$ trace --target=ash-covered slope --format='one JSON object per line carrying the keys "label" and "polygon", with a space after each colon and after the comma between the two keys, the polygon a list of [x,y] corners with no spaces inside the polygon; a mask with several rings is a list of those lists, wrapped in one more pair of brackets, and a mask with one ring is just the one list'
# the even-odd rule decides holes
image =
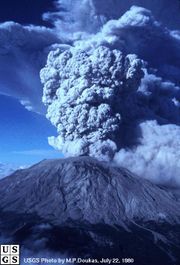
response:
{"label": "ash-covered slope", "polygon": [[138,178],[125,169],[114,167],[89,157],[79,157],[56,160],[46,160],[27,169],[17,171],[10,176],[0,181],[0,206],[1,210],[0,229],[2,236],[12,236],[14,240],[28,247],[36,246],[35,241],[41,242],[43,237],[43,248],[59,251],[65,251],[68,255],[97,257],[135,257],[139,264],[158,264],[162,260],[164,265],[169,264],[178,264],[180,239],[179,231],[180,217],[180,202],[172,193],[145,180]]}
{"label": "ash-covered slope", "polygon": [[125,224],[133,219],[142,219],[145,221],[157,221],[180,222],[180,201],[176,201],[175,197],[172,194],[145,180],[138,178],[125,169],[116,168],[88,157],[81,157],[77,158],[72,158],[57,160],[46,160],[28,169],[18,171],[1,182],[0,191],[0,196],[1,208],[6,211],[13,211],[15,208],[18,213],[34,213],[59,225],[69,219],[88,221],[94,224],[101,222],[108,224]]}
{"label": "ash-covered slope", "polygon": [[8,165],[0,163],[0,179],[1,179],[13,173],[17,168],[16,166],[16,168],[12,166],[7,164]]}

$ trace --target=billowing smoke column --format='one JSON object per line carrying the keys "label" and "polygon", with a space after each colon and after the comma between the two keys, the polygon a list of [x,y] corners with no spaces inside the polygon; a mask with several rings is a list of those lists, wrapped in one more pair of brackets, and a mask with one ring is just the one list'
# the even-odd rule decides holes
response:
{"label": "billowing smoke column", "polygon": [[96,157],[101,160],[113,161],[130,169],[141,176],[166,184],[180,185],[180,91],[178,77],[180,73],[180,35],[178,31],[173,32],[161,26],[153,17],[150,11],[139,7],[133,7],[118,20],[114,20],[107,22],[98,34],[86,36],[86,39],[75,42],[73,47],[60,47],[49,53],[47,64],[41,71],[41,80],[44,85],[43,101],[48,107],[47,116],[57,128],[58,136],[49,138],[49,143],[67,155],[88,155]]}
{"label": "billowing smoke column", "polygon": [[66,153],[70,155],[89,155],[104,159],[108,159],[112,158],[117,150],[117,143],[116,139],[120,130],[121,118],[121,114],[119,106],[121,103],[121,94],[128,93],[137,90],[143,75],[141,59],[140,61],[135,55],[129,55],[125,56],[122,52],[116,49],[111,49],[102,45],[98,47],[90,49],[84,48],[73,48],[63,52],[59,49],[50,53],[47,65],[41,72],[41,78],[44,85],[44,91],[43,102],[48,105],[48,112],[47,116],[57,128],[59,135],[57,138],[50,138],[50,144]]}

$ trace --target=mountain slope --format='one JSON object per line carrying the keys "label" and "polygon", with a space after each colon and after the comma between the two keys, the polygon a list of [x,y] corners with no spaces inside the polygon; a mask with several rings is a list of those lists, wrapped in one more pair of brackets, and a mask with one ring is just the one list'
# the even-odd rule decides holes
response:
{"label": "mountain slope", "polygon": [[13,173],[13,172],[17,169],[12,167],[14,166],[8,165],[7,165],[0,163],[0,179],[5,177]]}
{"label": "mountain slope", "polygon": [[[180,216],[180,201],[169,191],[150,182],[136,177],[126,169],[113,167],[107,164],[88,157],[81,157],[56,160],[45,160],[38,164],[26,169],[17,171],[10,176],[0,181],[0,201],[1,215],[0,230],[6,236],[13,236],[18,241],[26,245],[28,240],[32,241],[44,237],[46,238],[46,247],[54,249],[58,251],[66,251],[70,254],[96,256],[104,253],[113,257],[119,256],[124,257],[133,255],[137,259],[144,256],[144,261],[139,259],[138,264],[150,264],[149,259],[154,265],[163,260],[163,264],[178,264],[179,256],[180,236],[179,232]],[[154,261],[152,254],[148,252],[151,248],[154,254]],[[42,224],[46,223],[45,228]]]}
{"label": "mountain slope", "polygon": [[157,221],[180,222],[180,201],[176,201],[174,196],[161,188],[145,180],[137,178],[127,170],[108,166],[104,163],[101,163],[91,158],[83,157],[75,158],[60,160],[46,160],[28,169],[18,171],[11,176],[1,181],[0,192],[0,196],[1,208],[10,211],[16,209],[18,213],[36,213],[41,217],[45,218],[51,216],[52,221],[58,224],[62,223],[69,218],[76,220],[86,220],[94,224],[103,221],[107,224],[121,224],[133,218],[148,221],[153,220]]}

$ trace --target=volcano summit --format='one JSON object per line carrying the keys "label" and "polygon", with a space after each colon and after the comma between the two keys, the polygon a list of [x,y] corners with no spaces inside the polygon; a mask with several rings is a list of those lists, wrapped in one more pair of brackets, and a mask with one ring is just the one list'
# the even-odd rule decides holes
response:
{"label": "volcano summit", "polygon": [[1,216],[0,228],[3,238],[10,238],[24,246],[29,251],[35,251],[45,249],[68,256],[91,258],[102,258],[118,257],[119,259],[131,256],[135,260],[135,264],[162,264],[166,265],[178,264],[180,249],[180,228],[180,201],[171,191],[166,188],[158,186],[136,176],[124,168],[118,168],[107,163],[98,161],[89,157],[79,157],[55,160],[45,160],[27,169],[17,171],[11,175],[0,181],[0,194]]}

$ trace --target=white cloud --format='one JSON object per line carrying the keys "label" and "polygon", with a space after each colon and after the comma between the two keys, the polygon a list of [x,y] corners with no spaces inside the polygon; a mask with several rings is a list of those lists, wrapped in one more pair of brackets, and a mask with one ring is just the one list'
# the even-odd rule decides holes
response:
{"label": "white cloud", "polygon": [[55,0],[57,11],[44,14],[43,18],[46,20],[50,20],[57,28],[63,30],[67,36],[67,32],[71,32],[71,33],[79,31],[94,33],[98,32],[103,25],[108,21],[112,19],[117,19],[123,15],[133,5],[140,6],[151,10],[155,17],[166,26],[172,29],[178,29],[180,24],[180,18],[179,14],[180,10],[180,5],[178,0],[152,0],[154,1],[146,0],[83,0]]}
{"label": "white cloud", "polygon": [[17,98],[28,109],[36,111],[41,113],[44,111],[44,107],[41,102],[42,92],[42,88],[39,77],[39,72],[45,61],[50,47],[53,43],[57,42],[57,38],[53,31],[44,27],[32,26],[23,26],[17,23],[11,22],[0,23],[0,94],[8,95]]}
{"label": "white cloud", "polygon": [[114,161],[118,164],[124,167],[129,169],[133,172],[142,177],[150,180],[156,183],[164,184],[165,185],[180,186],[180,142],[179,138],[180,134],[180,127],[175,125],[158,125],[156,121],[149,121],[140,124],[142,136],[139,140],[140,144],[136,147],[129,149],[121,149],[115,156]]}
{"label": "white cloud", "polygon": [[32,156],[44,156],[46,157],[47,155],[47,158],[55,155],[59,155],[59,157],[61,156],[59,152],[55,150],[38,149],[37,149],[34,149],[30,150],[26,150],[18,151],[14,151],[11,153],[19,155]]}

